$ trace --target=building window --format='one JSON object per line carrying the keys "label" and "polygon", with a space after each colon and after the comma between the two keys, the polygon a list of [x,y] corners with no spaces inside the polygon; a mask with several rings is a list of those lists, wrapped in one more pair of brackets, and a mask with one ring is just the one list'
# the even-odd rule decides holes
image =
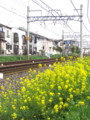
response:
{"label": "building window", "polygon": [[6,49],[10,49],[11,50],[12,49],[12,45],[8,44],[6,44]]}
{"label": "building window", "polygon": [[6,49],[9,49],[9,45],[7,43],[6,45]]}
{"label": "building window", "polygon": [[12,50],[12,45],[8,46],[10,47],[10,50]]}
{"label": "building window", "polygon": [[37,43],[37,38],[35,36],[34,43]]}
{"label": "building window", "polygon": [[7,30],[6,33],[7,38],[10,38],[9,30]]}
{"label": "building window", "polygon": [[14,43],[20,42],[19,41],[18,33],[14,33]]}
{"label": "building window", "polygon": [[29,45],[29,53],[32,54],[32,45]]}
{"label": "building window", "polygon": [[32,40],[36,39],[35,38],[33,34],[32,36]]}
{"label": "building window", "polygon": [[43,51],[45,49],[44,45],[43,47]]}
{"label": "building window", "polygon": [[49,51],[51,51],[51,47],[49,47]]}
{"label": "building window", "polygon": [[19,52],[19,46],[18,45],[14,45],[14,54],[18,54]]}
{"label": "building window", "polygon": [[5,33],[1,31],[0,32],[0,39],[5,39]]}
{"label": "building window", "polygon": [[27,43],[25,35],[22,35],[22,39],[24,45],[25,44]]}
{"label": "building window", "polygon": [[30,38],[30,44],[32,41],[32,35]]}
{"label": "building window", "polygon": [[33,54],[36,54],[37,50],[37,48],[35,46],[33,49]]}
{"label": "building window", "polygon": [[29,48],[32,49],[32,45],[29,45]]}

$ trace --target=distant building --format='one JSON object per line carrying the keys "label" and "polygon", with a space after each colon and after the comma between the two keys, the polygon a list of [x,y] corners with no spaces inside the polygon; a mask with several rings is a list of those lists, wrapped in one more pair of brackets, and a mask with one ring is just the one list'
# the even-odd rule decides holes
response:
{"label": "distant building", "polygon": [[71,52],[71,48],[74,47],[79,47],[79,42],[75,40],[62,40],[57,44],[64,50],[64,54],[70,54]]}
{"label": "distant building", "polygon": [[0,24],[0,54],[8,54],[8,50],[12,49],[11,42],[11,27],[6,26],[2,24]]}
{"label": "distant building", "polygon": [[[0,24],[0,54],[4,54],[6,55],[10,54],[17,55],[21,55],[19,54],[26,55],[27,53],[27,46],[26,33],[27,31],[25,29],[21,28],[13,28],[6,26],[2,24]],[[49,57],[50,57],[51,54],[60,54],[59,52],[52,48],[57,47],[58,44],[60,47],[64,47],[66,53],[69,50],[67,49],[71,47],[69,46],[76,46],[77,42],[72,40],[56,40],[48,39],[48,38],[38,34],[36,34],[32,32],[30,32],[29,48],[29,54],[43,54]]]}
{"label": "distant building", "polygon": [[[4,54],[6,55],[10,54],[17,55],[22,54],[26,55],[27,53],[27,45],[26,34],[26,30],[21,28],[17,29],[18,28],[12,28],[2,24],[0,24],[0,54]],[[52,40],[47,38],[48,37],[45,37],[41,35],[36,34],[32,32],[30,32],[29,50],[29,53],[32,54],[42,54],[43,51],[43,54],[48,56],[49,55],[54,54],[56,53],[55,49],[54,51],[53,48],[55,45],[55,41]]]}
{"label": "distant building", "polygon": [[45,55],[52,54],[54,54],[54,50],[53,49],[54,45],[54,41],[45,37],[34,33],[30,33],[31,38],[30,41],[30,53],[33,54],[41,54],[41,51],[43,51]]}

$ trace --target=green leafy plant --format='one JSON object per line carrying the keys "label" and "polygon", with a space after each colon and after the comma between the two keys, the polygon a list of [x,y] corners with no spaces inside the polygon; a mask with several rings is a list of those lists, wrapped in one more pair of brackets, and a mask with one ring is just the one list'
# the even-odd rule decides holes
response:
{"label": "green leafy plant", "polygon": [[[89,111],[90,113],[90,106],[89,108],[90,102],[90,60],[89,56],[87,59],[86,57],[82,59],[84,60],[78,58],[78,60],[73,62],[69,61],[66,63],[61,64],[58,62],[59,63],[54,63],[50,68],[42,72],[34,70],[35,71],[31,70],[29,72],[29,76],[22,78],[18,81],[11,82],[9,78],[7,78],[6,83],[6,87],[2,85],[0,87],[0,119],[3,120],[73,120],[71,119],[78,120],[89,120],[90,118]],[[41,69],[41,65],[39,65],[40,67]]]}

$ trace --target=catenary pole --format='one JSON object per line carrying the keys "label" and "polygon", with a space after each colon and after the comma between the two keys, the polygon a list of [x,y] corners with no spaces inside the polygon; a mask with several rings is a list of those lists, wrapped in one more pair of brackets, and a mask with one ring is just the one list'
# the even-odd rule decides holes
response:
{"label": "catenary pole", "polygon": [[83,18],[82,11],[82,7],[84,6],[80,5],[80,58],[83,58],[83,44],[82,31],[82,25],[83,21],[82,16]]}
{"label": "catenary pole", "polygon": [[64,48],[65,50],[64,45],[64,30],[62,30],[62,41],[63,43],[62,52],[64,55]]}
{"label": "catenary pole", "polygon": [[26,36],[27,44],[27,58],[29,61],[29,39],[30,41],[29,32],[29,6],[27,6],[27,38]]}

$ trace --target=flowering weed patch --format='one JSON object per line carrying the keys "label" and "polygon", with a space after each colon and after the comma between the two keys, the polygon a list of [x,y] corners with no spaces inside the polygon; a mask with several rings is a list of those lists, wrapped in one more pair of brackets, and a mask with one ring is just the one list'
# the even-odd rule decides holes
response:
{"label": "flowering weed patch", "polygon": [[[3,86],[1,86],[0,107],[0,120],[76,120],[80,119],[85,120],[89,120],[88,117],[90,118],[89,114],[90,110],[89,106],[90,102],[90,75],[90,62],[89,58],[84,58],[83,60],[79,59],[77,61],[64,63],[60,64],[58,61],[58,63],[54,63],[51,67],[43,72],[38,72],[38,74],[37,75],[35,69],[34,71],[30,70],[30,76],[29,76],[25,78],[21,78],[19,82],[16,82],[16,86],[20,86],[18,88],[14,89],[13,88],[11,84],[10,85],[7,79],[7,83],[8,87],[7,91]],[[86,113],[84,112],[87,111]]]}

